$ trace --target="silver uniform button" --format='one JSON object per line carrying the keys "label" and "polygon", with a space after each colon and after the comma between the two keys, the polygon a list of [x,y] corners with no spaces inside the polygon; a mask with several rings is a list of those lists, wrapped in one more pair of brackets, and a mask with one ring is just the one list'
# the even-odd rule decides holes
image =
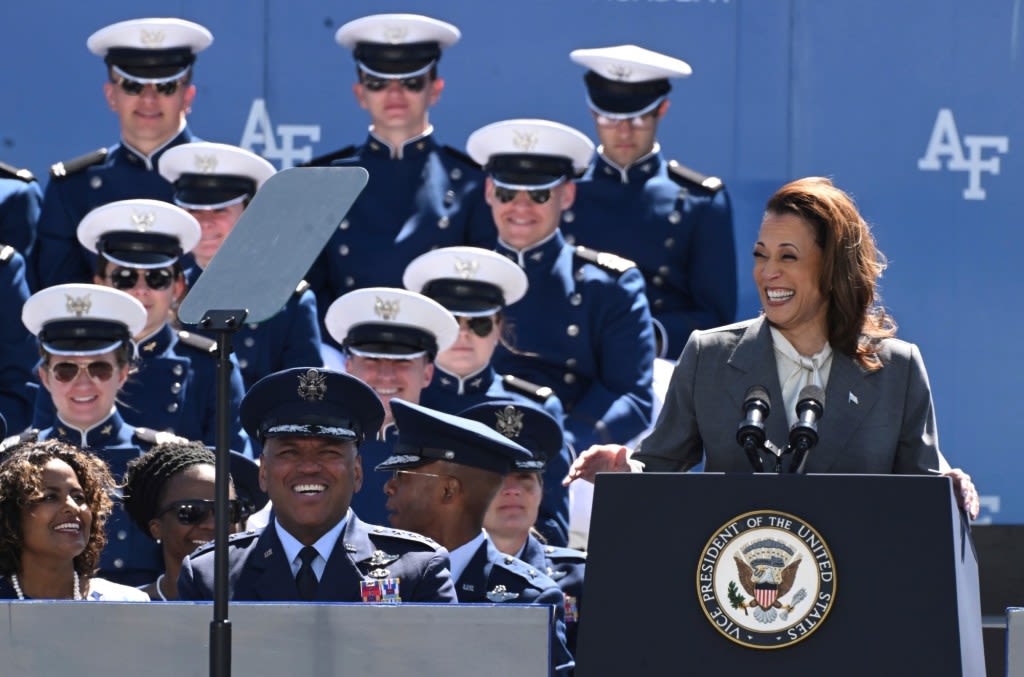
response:
{"label": "silver uniform button", "polygon": [[180,393],[182,389],[182,384],[179,382],[174,382],[171,386],[171,393],[176,394]]}
{"label": "silver uniform button", "polygon": [[339,229],[342,230],[347,230],[350,226],[350,222],[346,219],[339,224]]}
{"label": "silver uniform button", "polygon": [[120,558],[116,558],[113,563],[115,567],[119,569],[124,567],[124,560]]}
{"label": "silver uniform button", "polygon": [[673,224],[678,224],[681,220],[681,214],[677,211],[672,211],[668,216],[668,221]]}
{"label": "silver uniform button", "polygon": [[124,530],[119,530],[116,535],[117,539],[122,541],[126,539],[127,537],[127,532]]}
{"label": "silver uniform button", "polygon": [[668,265],[663,265],[659,267],[658,271],[660,275],[664,276],[668,276],[670,272],[670,269]]}
{"label": "silver uniform button", "polygon": [[248,367],[248,360],[244,359],[245,358],[240,358],[238,361],[240,369],[244,369]]}
{"label": "silver uniform button", "polygon": [[577,281],[583,281],[585,276],[585,274],[582,268],[581,268],[576,271],[574,275],[574,279]]}
{"label": "silver uniform button", "polygon": [[569,301],[572,306],[578,306],[582,303],[582,298],[581,294],[577,292],[570,295]]}
{"label": "silver uniform button", "polygon": [[178,403],[174,402],[176,403],[172,403],[167,406],[167,411],[170,413],[174,413],[178,411],[179,407]]}
{"label": "silver uniform button", "polygon": [[452,180],[457,180],[461,179],[462,175],[462,170],[456,167],[452,169],[449,175]]}
{"label": "silver uniform button", "polygon": [[248,325],[247,325],[250,329],[254,330],[258,329],[259,325],[259,323],[253,323]]}
{"label": "silver uniform button", "polygon": [[662,286],[663,282],[663,281],[662,277],[658,276],[654,276],[652,279],[652,283],[656,286]]}
{"label": "silver uniform button", "polygon": [[448,216],[442,216],[438,221],[438,227],[441,229],[446,229],[450,226],[450,221]]}
{"label": "silver uniform button", "polygon": [[172,367],[172,373],[176,376],[180,376],[184,373],[184,369],[182,365],[177,364]]}
{"label": "silver uniform button", "polygon": [[563,377],[564,382],[567,384],[571,384],[575,383],[576,379],[575,375],[571,373],[566,373]]}
{"label": "silver uniform button", "polygon": [[455,202],[456,196],[454,190],[449,190],[445,194],[444,199],[444,203],[447,207],[451,205]]}
{"label": "silver uniform button", "polygon": [[572,324],[567,327],[567,334],[571,337],[575,337],[579,335],[580,331],[578,325]]}
{"label": "silver uniform button", "polygon": [[576,358],[568,358],[565,363],[567,367],[571,369],[576,367],[577,363],[577,362]]}
{"label": "silver uniform button", "polygon": [[344,285],[349,288],[353,287],[355,283],[355,279],[349,276],[344,279]]}
{"label": "silver uniform button", "polygon": [[664,300],[659,298],[659,299],[654,300],[653,304],[653,308],[656,309],[660,309],[662,308],[664,304]]}
{"label": "silver uniform button", "polygon": [[103,186],[103,181],[101,177],[97,176],[93,176],[90,180],[90,186],[94,189],[98,189]]}
{"label": "silver uniform button", "polygon": [[675,246],[675,242],[674,238],[669,237],[671,238],[667,238],[664,242],[664,246],[667,248],[671,248]]}
{"label": "silver uniform button", "polygon": [[339,246],[338,251],[341,256],[346,256],[349,254],[350,250],[349,246],[344,244]]}
{"label": "silver uniform button", "polygon": [[252,348],[255,344],[255,339],[252,337],[246,337],[243,341],[244,346]]}

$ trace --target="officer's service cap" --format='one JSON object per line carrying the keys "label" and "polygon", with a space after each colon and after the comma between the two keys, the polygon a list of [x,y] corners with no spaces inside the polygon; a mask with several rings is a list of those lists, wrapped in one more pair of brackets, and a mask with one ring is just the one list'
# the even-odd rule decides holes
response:
{"label": "officer's service cap", "polygon": [[525,189],[551,187],[584,171],[590,160],[594,150],[593,144],[586,135],[566,125],[542,119],[513,119],[493,123],[473,132],[467,142],[467,150],[472,159],[483,166],[498,186],[514,189]]}
{"label": "officer's service cap", "polygon": [[371,287],[350,292],[336,299],[328,309],[324,322],[329,334],[350,353],[359,356],[388,359],[413,359],[425,354],[433,361],[438,352],[448,349],[457,339],[459,328],[452,314],[437,302],[418,293],[403,289],[384,287]]}
{"label": "officer's service cap", "polygon": [[263,377],[252,386],[242,399],[240,410],[241,423],[250,437],[262,441],[268,438],[285,436],[326,437],[359,443],[368,438],[373,439],[382,424],[385,414],[382,403],[372,388],[361,380],[348,374],[320,368],[297,367],[280,371]]}
{"label": "officer's service cap", "polygon": [[165,267],[177,261],[181,255],[192,250],[201,238],[201,227],[196,219],[183,209],[167,202],[141,198],[112,202],[93,209],[80,221],[77,231],[79,242],[90,251],[102,255],[116,265],[146,269]]}
{"label": "officer's service cap", "polygon": [[39,339],[41,345],[52,354],[74,356],[97,355],[114,350],[127,343],[144,329],[147,315],[144,305],[127,293],[108,287],[90,284],[64,284],[46,288],[31,296],[25,303],[22,310],[22,321],[26,328]]}
{"label": "officer's service cap", "polygon": [[141,82],[159,82],[181,77],[194,62],[195,55],[209,47],[213,40],[212,34],[205,27],[193,22],[176,18],[142,18],[115,23],[102,28],[91,35],[87,41],[87,47],[92,53],[103,57],[107,64],[117,68]]}
{"label": "officer's service cap", "polygon": [[684,61],[634,45],[620,45],[603,48],[574,50],[569,55],[573,61],[589,69],[584,78],[588,94],[588,104],[596,113],[615,118],[631,117],[649,112],[659,106],[671,89],[669,79],[690,76],[692,68]]}
{"label": "officer's service cap", "polygon": [[419,466],[441,460],[503,474],[511,472],[515,463],[530,460],[532,456],[530,451],[484,424],[393,398],[390,403],[398,432],[398,439],[393,454],[375,469],[382,471],[388,471]]}
{"label": "officer's service cap", "polygon": [[514,466],[515,470],[526,472],[542,472],[548,459],[560,454],[563,444],[563,432],[558,422],[544,410],[534,405],[511,400],[496,400],[479,403],[459,413],[461,417],[483,423],[529,450],[534,457],[524,461],[517,461]]}
{"label": "officer's service cap", "polygon": [[526,293],[528,282],[525,272],[515,263],[500,254],[477,247],[455,246],[433,250],[419,256],[408,265],[403,276],[403,283],[407,288],[421,293],[435,300],[455,315],[470,316],[484,316],[491,315],[521,299]]}
{"label": "officer's service cap", "polygon": [[276,171],[270,162],[258,155],[240,147],[225,144],[206,142],[195,142],[176,146],[167,150],[161,157],[159,167],[160,174],[174,185],[174,199],[176,204],[186,209],[203,210],[221,209],[251,199],[256,192]]}
{"label": "officer's service cap", "polygon": [[335,35],[336,42],[346,48],[351,49],[360,70],[373,76],[393,79],[419,76],[428,72],[440,58],[442,50],[456,43],[461,37],[459,29],[452,24],[425,16],[413,14],[377,14],[350,21],[339,28]]}

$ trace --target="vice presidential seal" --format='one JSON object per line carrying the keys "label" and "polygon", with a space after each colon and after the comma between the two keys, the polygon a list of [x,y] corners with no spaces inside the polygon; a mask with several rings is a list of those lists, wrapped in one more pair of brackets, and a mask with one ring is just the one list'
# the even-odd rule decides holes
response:
{"label": "vice presidential seal", "polygon": [[826,618],[835,600],[836,571],[830,550],[819,532],[796,516],[783,512],[764,510],[739,515],[722,526],[710,537],[701,554],[697,570],[697,592],[700,603],[708,619],[719,632],[736,643],[756,649],[777,649],[797,643],[812,634]]}

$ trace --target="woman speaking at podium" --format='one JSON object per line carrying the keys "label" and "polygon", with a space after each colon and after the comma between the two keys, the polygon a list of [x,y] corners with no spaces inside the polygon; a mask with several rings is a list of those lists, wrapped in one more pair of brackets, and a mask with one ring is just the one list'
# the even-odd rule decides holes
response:
{"label": "woman speaking at podium", "polygon": [[[808,177],[786,184],[769,199],[753,252],[753,274],[764,313],[758,318],[694,333],[687,342],[671,380],[657,426],[633,453],[619,445],[595,445],[581,455],[570,469],[566,484],[580,477],[592,481],[597,472],[656,472],[687,471],[703,459],[706,472],[750,472],[753,460],[737,440],[737,427],[749,413],[750,391],[756,387],[762,395],[763,431],[783,466],[794,463],[793,454],[778,455],[775,445],[790,439],[790,428],[817,427],[817,444],[807,452],[799,470],[814,473],[923,474],[936,471],[952,477],[962,506],[974,518],[978,511],[978,495],[967,473],[949,467],[939,450],[934,412],[927,374],[917,346],[895,338],[895,323],[877,301],[877,283],[886,265],[869,228],[850,197],[826,178]],[[806,399],[809,391],[825,395],[808,417]]]}

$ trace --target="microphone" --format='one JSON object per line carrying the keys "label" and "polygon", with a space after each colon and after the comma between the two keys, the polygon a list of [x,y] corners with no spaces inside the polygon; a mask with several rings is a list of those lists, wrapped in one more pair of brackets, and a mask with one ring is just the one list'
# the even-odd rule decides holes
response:
{"label": "microphone", "polygon": [[811,384],[804,387],[800,392],[796,407],[797,419],[790,431],[790,446],[794,453],[789,472],[803,474],[809,450],[818,443],[817,421],[823,417],[823,402],[825,398],[825,392],[819,386]]}
{"label": "microphone", "polygon": [[742,446],[755,472],[763,472],[763,461],[759,452],[766,442],[766,436],[764,422],[770,412],[770,399],[765,387],[756,384],[748,389],[743,404],[744,420],[739,425],[736,438],[738,443]]}

